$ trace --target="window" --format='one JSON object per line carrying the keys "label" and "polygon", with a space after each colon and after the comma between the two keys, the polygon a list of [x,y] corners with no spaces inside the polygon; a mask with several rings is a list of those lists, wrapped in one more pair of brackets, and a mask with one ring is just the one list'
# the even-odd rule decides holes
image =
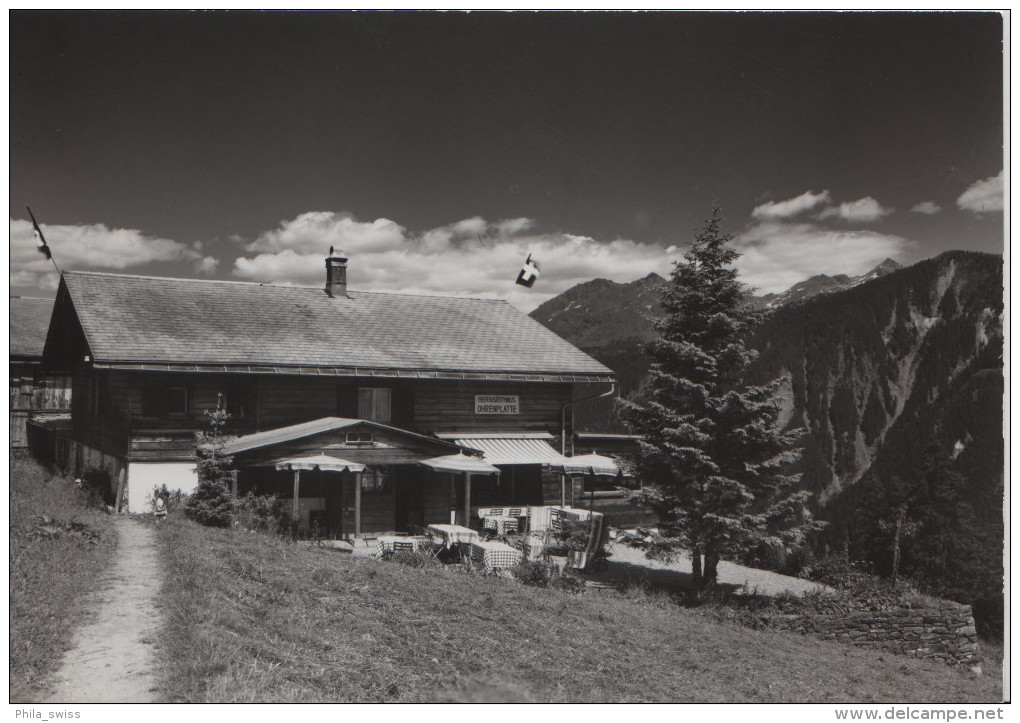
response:
{"label": "window", "polygon": [[222,392],[224,407],[233,420],[255,418],[256,397],[254,385],[239,385],[229,387]]}
{"label": "window", "polygon": [[385,468],[377,467],[366,467],[362,474],[361,483],[361,488],[364,493],[387,493],[389,490],[388,479]]}
{"label": "window", "polygon": [[180,417],[187,416],[188,412],[188,395],[186,387],[168,387],[166,390],[166,416],[171,417]]}
{"label": "window", "polygon": [[373,436],[372,432],[362,431],[360,432],[347,432],[346,437],[346,442],[349,444],[371,444],[373,441]]}
{"label": "window", "polygon": [[387,388],[358,388],[358,416],[362,419],[380,422],[388,422],[392,421],[391,408],[392,389]]}

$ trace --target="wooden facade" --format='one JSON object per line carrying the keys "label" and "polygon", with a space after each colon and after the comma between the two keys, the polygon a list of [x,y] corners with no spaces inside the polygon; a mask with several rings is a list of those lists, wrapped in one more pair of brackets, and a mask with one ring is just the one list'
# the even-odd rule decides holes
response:
{"label": "wooden facade", "polygon": [[19,449],[28,447],[27,421],[38,415],[67,414],[71,409],[71,379],[69,374],[51,369],[45,369],[41,364],[46,334],[54,302],[49,299],[10,297],[10,397],[9,401],[10,421],[10,449]]}
{"label": "wooden facade", "polygon": [[33,362],[12,361],[10,365],[10,445],[12,449],[24,448],[28,447],[27,421],[33,417],[42,414],[66,413],[71,411],[71,399],[72,387],[70,375],[45,372],[37,360]]}
{"label": "wooden facade", "polygon": [[[209,429],[204,411],[215,409],[220,393],[231,415],[226,432],[232,435],[250,434],[330,416],[359,419],[358,390],[364,388],[386,388],[392,390],[391,417],[383,423],[422,434],[462,432],[548,432],[557,437],[561,434],[562,408],[571,398],[571,383],[460,381],[389,380],[377,378],[325,378],[313,376],[181,374],[153,372],[101,370],[82,365],[73,373],[73,438],[101,451],[136,461],[163,462],[193,459],[196,432]],[[520,400],[517,414],[481,415],[475,413],[476,395],[512,395]],[[187,400],[184,413],[169,410],[157,403],[172,389],[183,389]]]}

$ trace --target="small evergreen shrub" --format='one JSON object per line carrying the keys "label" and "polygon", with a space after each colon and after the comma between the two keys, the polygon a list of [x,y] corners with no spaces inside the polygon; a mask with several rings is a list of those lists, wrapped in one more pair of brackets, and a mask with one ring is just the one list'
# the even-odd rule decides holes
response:
{"label": "small evergreen shrub", "polygon": [[226,527],[230,525],[233,505],[231,490],[232,486],[232,458],[224,453],[225,438],[222,433],[225,425],[230,416],[223,407],[222,395],[218,395],[216,410],[206,410],[205,414],[209,419],[210,430],[196,433],[196,440],[198,444],[198,486],[188,498],[185,508],[188,517],[204,525],[218,527]]}

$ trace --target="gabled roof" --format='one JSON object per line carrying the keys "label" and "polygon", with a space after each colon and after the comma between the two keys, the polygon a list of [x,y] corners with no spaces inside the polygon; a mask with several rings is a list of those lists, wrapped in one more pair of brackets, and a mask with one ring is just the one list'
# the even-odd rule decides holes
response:
{"label": "gabled roof", "polygon": [[[311,421],[242,436],[227,442],[223,448],[224,454],[232,455],[281,444],[328,432],[352,428],[361,425],[390,432],[397,435],[418,439],[440,447],[445,447],[452,451],[458,451],[458,446],[454,443],[437,439],[376,422],[351,418],[325,417]],[[468,450],[476,453],[478,450]]]}
{"label": "gabled roof", "polygon": [[162,278],[87,272],[64,272],[63,281],[96,366],[166,369],[191,367],[196,371],[232,371],[437,377],[449,373],[486,378],[529,378],[555,380],[612,380],[612,371],[502,300],[348,291],[349,298],[331,298],[320,288],[280,286],[241,282]]}
{"label": "gabled roof", "polygon": [[10,355],[20,357],[41,358],[54,303],[52,299],[11,296],[10,300]]}

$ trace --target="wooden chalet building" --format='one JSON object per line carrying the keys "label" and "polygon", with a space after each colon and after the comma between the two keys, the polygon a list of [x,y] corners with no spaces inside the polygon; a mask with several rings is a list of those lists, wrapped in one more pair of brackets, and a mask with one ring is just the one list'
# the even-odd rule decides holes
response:
{"label": "wooden chalet building", "polygon": [[71,378],[65,372],[44,370],[41,363],[48,327],[54,302],[50,299],[11,296],[10,301],[10,449],[22,449],[28,447],[29,421],[35,417],[46,418],[47,423],[65,421],[71,410]]}
{"label": "wooden chalet building", "polygon": [[123,482],[130,512],[145,511],[153,488],[162,484],[187,491],[196,486],[195,431],[209,428],[203,411],[216,407],[218,394],[225,398],[238,493],[253,489],[291,499],[300,524],[367,535],[452,519],[451,512],[485,504],[557,504],[580,499],[581,479],[562,482],[570,462],[558,450],[572,435],[568,410],[573,399],[613,389],[613,372],[502,300],[411,295],[347,290],[347,258],[326,258],[326,288],[75,272],[63,273],[45,349],[46,363],[73,369],[72,457],[77,470],[104,469],[113,489]]}

